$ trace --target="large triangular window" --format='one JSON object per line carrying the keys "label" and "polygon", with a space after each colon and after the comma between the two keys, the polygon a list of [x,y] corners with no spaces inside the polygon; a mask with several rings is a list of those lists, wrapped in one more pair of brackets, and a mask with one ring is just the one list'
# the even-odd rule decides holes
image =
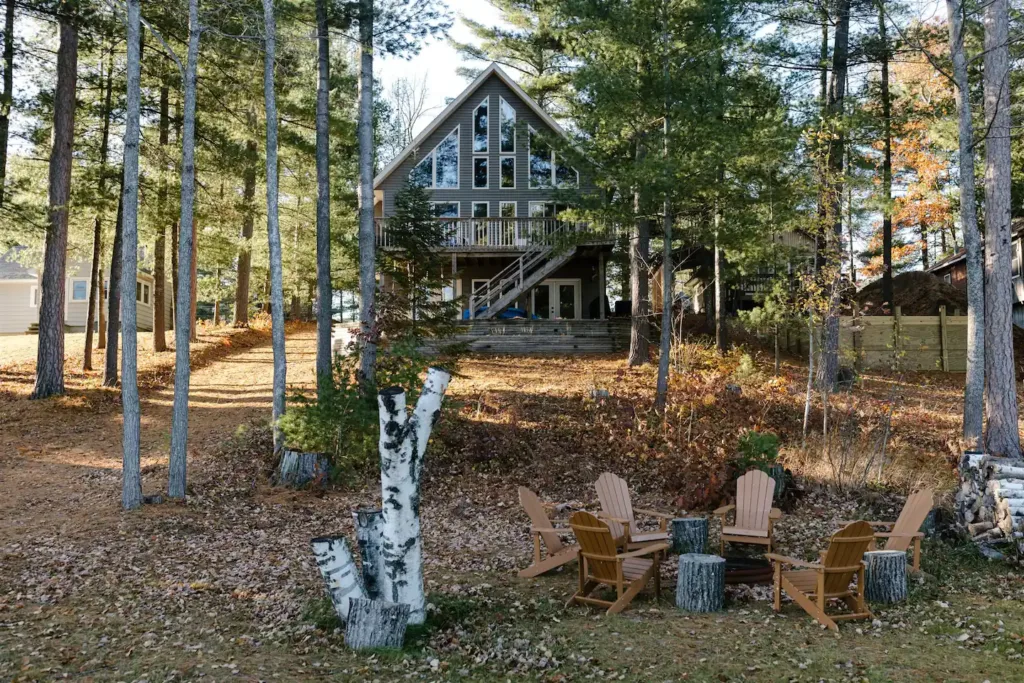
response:
{"label": "large triangular window", "polygon": [[460,129],[457,125],[454,130],[446,137],[425,157],[416,165],[410,173],[410,183],[429,189],[459,189],[459,141]]}

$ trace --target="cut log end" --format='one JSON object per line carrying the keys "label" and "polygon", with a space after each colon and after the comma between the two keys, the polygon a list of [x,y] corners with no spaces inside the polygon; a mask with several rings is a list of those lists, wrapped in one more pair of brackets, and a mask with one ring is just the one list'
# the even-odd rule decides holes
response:
{"label": "cut log end", "polygon": [[697,554],[702,554],[707,546],[709,525],[707,518],[699,517],[692,518],[677,518],[672,520],[672,552],[678,554],[692,553]]}
{"label": "cut log end", "polygon": [[724,593],[726,560],[714,555],[687,553],[679,556],[679,569],[676,594],[676,604],[678,608],[691,612],[702,613],[720,611],[724,605]]}
{"label": "cut log end", "polygon": [[870,602],[888,604],[901,602],[907,598],[907,583],[906,579],[907,563],[906,554],[901,551],[883,551],[869,551],[864,554],[864,561],[866,565],[865,578],[865,597]]}
{"label": "cut log end", "polygon": [[325,454],[317,453],[311,453],[289,450],[284,450],[274,476],[275,485],[298,488],[310,485],[318,485],[326,480],[329,469],[329,462]]}
{"label": "cut log end", "polygon": [[345,643],[350,649],[358,650],[388,648],[397,649],[402,647],[411,607],[406,604],[399,604],[378,600],[351,598],[348,610],[348,619],[345,632]]}

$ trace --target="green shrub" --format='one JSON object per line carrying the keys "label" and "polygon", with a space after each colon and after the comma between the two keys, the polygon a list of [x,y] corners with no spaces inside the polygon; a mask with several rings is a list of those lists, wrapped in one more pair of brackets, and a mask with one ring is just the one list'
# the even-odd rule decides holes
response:
{"label": "green shrub", "polygon": [[746,430],[739,440],[737,447],[738,453],[735,463],[738,472],[742,473],[750,469],[758,469],[770,474],[773,466],[777,465],[778,458],[779,440],[775,434],[767,432],[761,432],[754,430]]}

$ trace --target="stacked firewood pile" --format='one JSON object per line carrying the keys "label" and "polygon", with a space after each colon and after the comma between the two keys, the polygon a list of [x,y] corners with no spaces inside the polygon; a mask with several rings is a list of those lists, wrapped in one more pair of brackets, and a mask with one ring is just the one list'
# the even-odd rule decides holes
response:
{"label": "stacked firewood pile", "polygon": [[966,452],[960,462],[961,487],[956,498],[958,519],[986,555],[993,556],[1017,549],[1024,554],[1024,460],[991,457],[978,452]]}

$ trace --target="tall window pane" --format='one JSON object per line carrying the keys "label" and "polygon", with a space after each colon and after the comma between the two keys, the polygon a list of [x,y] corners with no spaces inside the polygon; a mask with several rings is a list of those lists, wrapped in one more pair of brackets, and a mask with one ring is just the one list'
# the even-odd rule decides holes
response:
{"label": "tall window pane", "polygon": [[504,99],[500,99],[500,151],[503,153],[511,153],[515,152],[516,140],[515,130],[516,116],[516,112]]}
{"label": "tall window pane", "polygon": [[459,168],[458,130],[456,129],[438,145],[435,152],[436,158],[436,182],[435,187],[441,189],[454,189],[459,187]]}
{"label": "tall window pane", "polygon": [[503,157],[500,161],[500,173],[501,175],[500,188],[515,188],[515,157]]}
{"label": "tall window pane", "polygon": [[485,158],[476,158],[474,161],[474,188],[487,188],[488,184],[488,160]]}
{"label": "tall window pane", "polygon": [[488,104],[486,100],[474,111],[474,133],[473,152],[488,152]]}
{"label": "tall window pane", "polygon": [[543,188],[551,186],[552,163],[552,153],[549,147],[541,141],[537,135],[531,131],[530,136],[530,156],[529,160],[530,188]]}
{"label": "tall window pane", "polygon": [[415,186],[426,188],[432,187],[433,183],[433,154],[431,153],[415,166],[410,175],[410,183]]}
{"label": "tall window pane", "polygon": [[573,188],[577,187],[578,179],[575,169],[564,165],[559,164],[556,168],[556,183],[559,188]]}

